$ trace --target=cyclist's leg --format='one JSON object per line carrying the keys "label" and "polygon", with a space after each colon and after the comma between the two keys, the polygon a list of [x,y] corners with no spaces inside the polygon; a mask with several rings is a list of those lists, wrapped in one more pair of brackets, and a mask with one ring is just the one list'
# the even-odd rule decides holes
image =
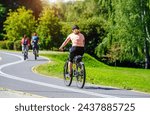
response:
{"label": "cyclist's leg", "polygon": [[70,49],[69,59],[68,68],[69,66],[69,70],[70,76],[72,74],[72,70],[73,60],[75,54],[74,53],[76,49],[77,48],[73,47]]}
{"label": "cyclist's leg", "polygon": [[37,43],[36,47],[37,49],[37,56],[39,56],[39,47]]}
{"label": "cyclist's leg", "polygon": [[71,76],[72,72],[72,66],[73,64],[70,60],[68,64],[69,69],[69,73]]}
{"label": "cyclist's leg", "polygon": [[34,55],[34,53],[35,43],[33,41],[32,45],[32,49]]}
{"label": "cyclist's leg", "polygon": [[24,45],[22,45],[22,55],[24,52]]}
{"label": "cyclist's leg", "polygon": [[29,49],[28,45],[26,45],[27,57],[28,59],[28,49]]}

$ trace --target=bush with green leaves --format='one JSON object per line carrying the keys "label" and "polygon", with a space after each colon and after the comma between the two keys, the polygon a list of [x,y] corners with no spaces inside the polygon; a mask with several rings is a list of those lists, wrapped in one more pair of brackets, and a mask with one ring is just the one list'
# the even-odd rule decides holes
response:
{"label": "bush with green leaves", "polygon": [[59,23],[59,19],[57,13],[57,9],[55,9],[52,7],[44,7],[43,11],[42,11],[40,16],[38,20],[39,22],[37,28],[37,30],[36,30],[38,34],[41,41],[43,41],[43,45],[40,46],[43,46],[44,49],[51,49],[49,48],[56,46],[54,47],[58,47],[60,44],[60,35],[61,25]]}
{"label": "bush with green leaves", "polygon": [[12,50],[13,50],[14,42],[12,41],[7,41],[6,44],[7,49]]}
{"label": "bush with green leaves", "polygon": [[7,17],[5,22],[4,23],[4,31],[6,31],[6,32],[5,36],[8,40],[13,41],[19,40],[22,35],[23,37],[23,34],[27,34],[28,36],[32,36],[31,35],[35,30],[35,26],[36,22],[32,12],[31,10],[26,10],[25,7],[21,7],[14,11],[10,10]]}
{"label": "bush with green leaves", "polygon": [[20,51],[21,49],[21,42],[22,41],[18,40],[14,42],[14,50]]}
{"label": "bush with green leaves", "polygon": [[4,41],[0,41],[0,49],[7,49],[6,44],[8,42]]}
{"label": "bush with green leaves", "polygon": [[4,37],[2,33],[0,33],[0,41],[4,39]]}

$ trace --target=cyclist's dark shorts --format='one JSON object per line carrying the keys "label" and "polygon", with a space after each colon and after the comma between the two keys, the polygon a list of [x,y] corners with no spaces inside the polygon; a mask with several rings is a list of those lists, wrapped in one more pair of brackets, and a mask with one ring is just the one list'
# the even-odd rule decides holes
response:
{"label": "cyclist's dark shorts", "polygon": [[69,61],[72,62],[73,62],[73,58],[78,55],[79,55],[83,56],[84,52],[84,47],[73,46],[72,48],[71,46],[69,57]]}
{"label": "cyclist's dark shorts", "polygon": [[35,47],[38,51],[39,47],[38,44],[34,42],[33,41],[32,46],[33,50]]}

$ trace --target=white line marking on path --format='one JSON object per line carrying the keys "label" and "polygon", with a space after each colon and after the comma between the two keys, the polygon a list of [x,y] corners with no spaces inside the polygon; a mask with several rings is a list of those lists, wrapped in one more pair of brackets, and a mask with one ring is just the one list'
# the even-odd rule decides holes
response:
{"label": "white line marking on path", "polygon": [[28,83],[39,85],[53,88],[64,90],[69,91],[76,92],[89,95],[94,96],[108,98],[118,98],[118,97],[110,95],[108,95],[97,93],[86,91],[78,89],[69,88],[61,86],[50,84],[43,82],[31,80],[29,79],[21,78],[11,75],[5,73],[1,71],[2,69],[2,68],[16,64],[20,63],[24,61],[22,56],[21,56],[14,54],[2,52],[0,52],[8,55],[9,55],[15,56],[21,59],[18,61],[16,61],[11,63],[0,65],[0,75],[6,78],[12,79]]}

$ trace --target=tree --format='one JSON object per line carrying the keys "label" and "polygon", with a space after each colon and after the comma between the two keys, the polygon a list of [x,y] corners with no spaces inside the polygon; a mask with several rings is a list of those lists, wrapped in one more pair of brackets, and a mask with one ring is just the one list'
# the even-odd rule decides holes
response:
{"label": "tree", "polygon": [[[121,62],[125,62],[123,61],[134,63],[140,63],[141,67],[144,61],[144,55],[145,57],[145,68],[149,67],[148,66],[149,60],[149,51],[147,39],[149,39],[149,29],[148,31],[149,25],[149,10],[147,6],[148,1],[140,0],[130,0],[126,1],[122,0],[115,0],[113,1],[109,0],[111,4],[112,5],[108,4],[109,7],[108,11],[110,11],[107,21],[109,28],[107,28],[108,35],[107,33],[107,35],[99,45],[97,48],[97,53],[99,57],[102,57],[103,55],[107,55],[110,53],[110,49],[114,46],[112,45],[117,42],[120,45],[117,45],[120,50],[120,55],[118,59]],[[116,54],[111,53],[112,57]],[[104,1],[106,2],[108,3],[108,1]]]}
{"label": "tree", "polygon": [[[63,24],[63,30],[65,25],[65,30],[62,31],[68,33],[65,35],[64,33],[64,37],[66,37],[69,32],[71,32],[71,26],[73,26],[75,24],[79,25],[80,29],[81,32],[85,35],[86,39],[86,52],[94,56],[95,56],[95,50],[94,50],[97,46],[99,42],[101,42],[103,35],[104,37],[105,32],[103,23],[104,23],[103,17],[99,15],[101,14],[100,13],[101,7],[100,9],[99,5],[96,0],[87,0],[83,1],[79,1],[72,3],[71,2],[66,4],[65,14],[64,15],[66,20],[64,20],[65,22]],[[68,28],[66,26],[67,24]]]}
{"label": "tree", "polygon": [[37,29],[37,32],[39,36],[43,42],[44,44],[47,41],[49,41],[46,49],[54,47],[58,47],[60,44],[60,33],[61,27],[59,23],[59,19],[57,13],[57,9],[54,9],[54,7],[45,7],[42,12],[39,19],[38,18],[39,22]]}
{"label": "tree", "polygon": [[25,7],[21,7],[23,8],[19,8],[15,11],[10,10],[10,13],[9,11],[8,16],[5,22],[4,23],[4,31],[6,31],[6,35],[5,35],[7,39],[11,41],[15,41],[19,39],[20,39],[21,36],[23,36],[23,34],[27,34],[29,37],[34,30],[35,30],[35,26],[36,22],[31,10],[26,10]]}
{"label": "tree", "polygon": [[38,18],[39,15],[42,9],[42,1],[40,0],[0,0],[0,3],[4,5],[8,10],[10,9],[14,10],[18,8],[23,6],[27,9],[28,9],[32,10],[35,17]]}
{"label": "tree", "polygon": [[141,22],[143,26],[142,27],[143,33],[144,33],[142,37],[144,38],[144,46],[145,60],[145,68],[150,68],[150,46],[149,48],[150,42],[150,33],[149,35],[150,29],[150,25],[149,27],[150,20],[149,22],[150,18],[150,15],[149,17],[150,13],[150,9],[149,4],[150,6],[150,1],[148,0],[143,1],[145,0],[143,0],[138,1],[140,2],[141,16],[140,14],[141,18]]}
{"label": "tree", "polygon": [[3,22],[5,19],[5,15],[6,9],[1,3],[0,6],[0,34],[2,31],[3,26]]}

